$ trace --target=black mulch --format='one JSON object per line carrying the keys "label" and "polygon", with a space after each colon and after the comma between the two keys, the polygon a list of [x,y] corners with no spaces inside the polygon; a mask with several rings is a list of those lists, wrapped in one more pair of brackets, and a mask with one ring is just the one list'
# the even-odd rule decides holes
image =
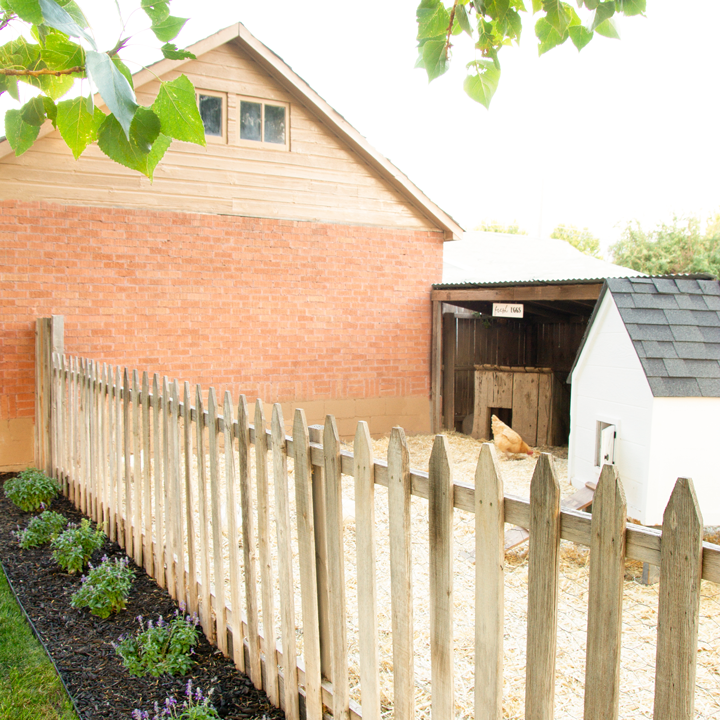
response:
{"label": "black mulch", "polygon": [[[253,719],[277,720],[284,717],[283,713],[270,705],[265,694],[255,689],[248,678],[236,670],[233,663],[210,645],[203,635],[195,652],[196,662],[188,675],[181,677],[139,678],[131,676],[123,667],[111,644],[122,634],[134,633],[138,628],[136,617],[142,614],[146,619],[173,616],[177,606],[167,593],[131,561],[136,574],[131,595],[126,610],[105,620],[95,617],[86,609],[77,610],[70,606],[70,598],[80,584],[80,578],[65,573],[52,560],[49,546],[21,551],[12,531],[25,527],[34,514],[21,512],[0,492],[0,557],[10,583],[52,657],[68,690],[84,720],[129,720],[135,707],[151,711],[156,700],[161,707],[168,696],[183,699],[188,678],[210,696],[220,716],[228,720]],[[52,509],[62,513],[72,522],[79,522],[83,516],[62,496],[52,503]],[[94,555],[92,560],[96,565],[103,556],[125,556],[118,544],[106,541],[104,547]],[[0,475],[0,485],[11,475]]]}

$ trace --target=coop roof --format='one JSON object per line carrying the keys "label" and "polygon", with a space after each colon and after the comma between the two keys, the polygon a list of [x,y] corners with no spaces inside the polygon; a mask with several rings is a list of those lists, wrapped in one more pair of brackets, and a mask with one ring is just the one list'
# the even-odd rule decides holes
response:
{"label": "coop roof", "polygon": [[598,309],[606,293],[610,292],[637,353],[653,394],[657,397],[720,397],[720,282],[711,275],[685,275],[679,276],[612,278],[606,280],[575,361],[579,358]]}

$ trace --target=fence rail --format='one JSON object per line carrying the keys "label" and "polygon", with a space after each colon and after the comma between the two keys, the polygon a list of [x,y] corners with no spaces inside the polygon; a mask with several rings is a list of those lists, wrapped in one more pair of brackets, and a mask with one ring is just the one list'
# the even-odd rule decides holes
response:
{"label": "fence rail", "polygon": [[[558,550],[561,537],[590,547],[587,664],[585,683],[585,718],[617,718],[623,571],[626,558],[661,566],[654,717],[692,718],[700,578],[720,583],[720,550],[702,541],[702,522],[690,480],[679,479],[666,512],[662,533],[626,523],[623,487],[613,467],[603,468],[591,515],[560,509],[559,488],[550,455],[539,457],[528,500],[504,495],[493,447],[482,446],[473,487],[453,481],[445,438],[437,436],[428,473],[410,470],[405,436],[399,427],[392,432],[387,462],[373,457],[367,425],[360,421],[352,453],[340,445],[334,419],[328,415],[323,431],[308,428],[302,409],[295,412],[291,437],[285,434],[281,407],[275,404],[269,429],[258,401],[252,425],[244,396],[235,408],[227,392],[220,403],[211,387],[205,409],[201,388],[149,375],[54,353],[40,406],[48,408],[48,423],[38,422],[46,469],[61,481],[66,496],[87,515],[107,525],[109,535],[175,598],[199,613],[204,633],[291,718],[322,718],[323,705],[337,718],[380,718],[375,521],[375,485],[387,486],[392,615],[394,718],[415,717],[410,510],[412,495],[428,500],[430,559],[430,646],[432,717],[445,719],[454,716],[453,639],[453,510],[474,513],[476,572],[475,641],[475,717],[502,718],[503,638],[503,531],[505,521],[530,529],[526,690],[525,710],[528,720],[553,717],[558,581]],[[341,475],[355,478],[360,706],[349,699]],[[294,567],[299,568],[301,626],[297,626],[293,595]],[[275,647],[274,583],[279,584],[279,647]],[[277,567],[273,566],[269,545],[270,534],[277,538]],[[298,555],[294,566],[290,539],[296,535]],[[302,631],[302,654],[296,648],[297,632]],[[295,516],[288,510],[294,492]]]}

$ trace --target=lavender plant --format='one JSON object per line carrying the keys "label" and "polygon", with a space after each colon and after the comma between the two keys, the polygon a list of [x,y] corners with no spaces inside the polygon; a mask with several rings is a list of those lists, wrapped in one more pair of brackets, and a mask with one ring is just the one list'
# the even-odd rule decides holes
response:
{"label": "lavender plant", "polygon": [[147,711],[135,709],[132,714],[132,720],[220,720],[220,717],[212,705],[209,698],[205,696],[200,688],[193,689],[191,679],[186,686],[186,697],[181,706],[174,697],[167,697],[162,708],[155,702],[153,716]]}
{"label": "lavender plant", "polygon": [[60,490],[58,482],[54,479],[49,477],[42,472],[34,468],[30,468],[20,472],[17,476],[6,481],[3,486],[5,494],[17,507],[26,512],[36,512],[44,505],[48,505],[56,497]]}
{"label": "lavender plant", "polygon": [[94,551],[101,548],[106,538],[105,533],[101,530],[97,529],[93,531],[89,520],[83,519],[80,524],[71,526],[51,542],[53,558],[61,567],[72,574],[82,571]]}
{"label": "lavender plant", "polygon": [[72,596],[71,605],[76,608],[88,607],[91,613],[101,618],[107,618],[111,613],[115,613],[125,608],[135,572],[128,565],[128,558],[108,560],[107,556],[103,556],[101,564],[96,567],[90,566],[90,571],[82,579],[81,588]]}
{"label": "lavender plant", "polygon": [[114,647],[123,660],[123,664],[132,675],[139,676],[151,675],[157,677],[163,674],[180,675],[188,672],[192,664],[192,648],[198,643],[197,616],[185,616],[176,610],[174,619],[167,623],[161,615],[156,622],[149,619],[144,627],[142,616],[136,617],[141,630],[133,637],[121,637]]}
{"label": "lavender plant", "polygon": [[35,548],[50,542],[60,535],[66,526],[68,522],[67,518],[62,514],[52,511],[46,510],[39,515],[32,518],[26,528],[20,532],[16,533],[20,547],[24,549]]}

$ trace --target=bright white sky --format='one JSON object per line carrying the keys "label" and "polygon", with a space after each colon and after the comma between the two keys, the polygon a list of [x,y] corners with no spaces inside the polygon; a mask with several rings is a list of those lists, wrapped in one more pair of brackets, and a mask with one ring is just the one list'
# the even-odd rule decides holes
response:
{"label": "bright white sky", "polygon": [[[706,215],[720,209],[720,96],[717,90],[720,77],[720,3],[710,0],[648,0],[647,17],[620,18],[621,41],[597,37],[579,54],[570,43],[538,58],[532,23],[526,21],[522,45],[501,51],[503,76],[489,111],[469,99],[462,90],[463,64],[473,56],[466,37],[458,37],[453,70],[429,85],[424,71],[414,69],[417,0],[364,0],[363,4],[330,0],[172,0],[172,13],[191,17],[177,44],[186,45],[238,20],[282,58],[327,101],[468,231],[484,220],[519,224],[533,234],[548,234],[559,222],[589,227],[606,245],[614,240],[625,223],[636,218],[648,226],[671,220],[674,213]],[[116,16],[113,2],[82,2],[96,31]]]}

